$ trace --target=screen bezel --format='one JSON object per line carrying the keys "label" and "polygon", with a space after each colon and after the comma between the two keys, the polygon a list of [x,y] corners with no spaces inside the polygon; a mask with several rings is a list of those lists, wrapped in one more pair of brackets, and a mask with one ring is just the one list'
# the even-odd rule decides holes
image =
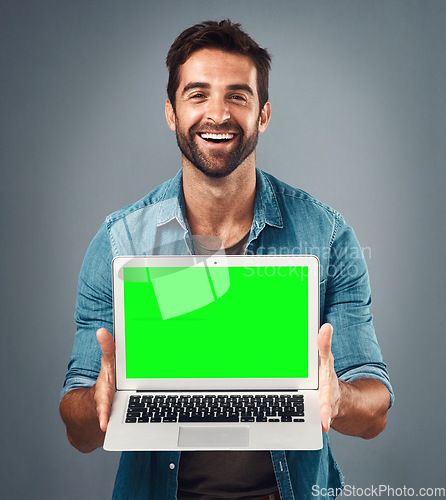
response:
{"label": "screen bezel", "polygon": [[[114,258],[112,262],[113,278],[113,298],[114,332],[116,348],[115,364],[116,372],[116,390],[172,390],[176,391],[209,390],[281,390],[318,389],[318,363],[317,337],[319,326],[319,259],[313,255],[270,255],[266,256],[254,255],[233,256],[219,254],[208,256],[191,255],[177,256],[119,256]],[[125,347],[124,288],[123,271],[124,267],[184,267],[193,266],[204,261],[207,266],[219,267],[272,266],[303,266],[308,268],[308,377],[304,378],[173,378],[166,379],[140,378],[126,378]]]}

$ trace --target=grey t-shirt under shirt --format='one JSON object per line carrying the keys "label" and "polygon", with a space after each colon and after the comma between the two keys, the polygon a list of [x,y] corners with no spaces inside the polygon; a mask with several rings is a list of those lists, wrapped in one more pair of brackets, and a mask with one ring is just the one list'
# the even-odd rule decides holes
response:
{"label": "grey t-shirt under shirt", "polygon": [[180,462],[178,480],[178,500],[215,500],[219,499],[246,500],[256,500],[277,491],[277,485],[269,451],[193,451],[189,452],[182,452]]}
{"label": "grey t-shirt under shirt", "polygon": [[[221,499],[244,500],[254,500],[277,491],[277,485],[271,458],[270,451],[193,451],[189,452],[182,452],[180,462],[178,478],[178,500],[214,500]],[[212,255],[220,251],[202,245],[213,240],[211,238],[205,239],[198,237],[193,238],[195,254],[200,255]],[[242,255],[249,237],[249,231],[240,241],[230,247],[225,249],[225,253],[231,255]]]}

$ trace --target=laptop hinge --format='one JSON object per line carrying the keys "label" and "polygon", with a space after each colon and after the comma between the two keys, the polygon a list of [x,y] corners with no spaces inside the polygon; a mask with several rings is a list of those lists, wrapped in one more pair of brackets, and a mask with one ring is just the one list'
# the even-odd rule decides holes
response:
{"label": "laptop hinge", "polygon": [[229,390],[221,389],[191,389],[187,390],[183,389],[179,390],[173,389],[139,389],[132,392],[143,393],[141,392],[159,393],[171,392],[180,393],[198,392],[203,393],[215,393],[213,392],[226,393],[251,392],[256,393],[268,392],[287,393],[296,393],[300,391],[297,389],[254,389],[233,389]]}

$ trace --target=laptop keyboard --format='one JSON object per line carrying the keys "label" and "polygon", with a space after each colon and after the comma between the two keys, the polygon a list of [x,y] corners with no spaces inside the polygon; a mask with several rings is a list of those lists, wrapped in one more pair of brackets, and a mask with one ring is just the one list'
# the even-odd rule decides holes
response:
{"label": "laptop keyboard", "polygon": [[228,394],[208,395],[155,395],[130,395],[125,423],[196,422],[304,422],[304,399],[302,394],[285,394],[241,395]]}

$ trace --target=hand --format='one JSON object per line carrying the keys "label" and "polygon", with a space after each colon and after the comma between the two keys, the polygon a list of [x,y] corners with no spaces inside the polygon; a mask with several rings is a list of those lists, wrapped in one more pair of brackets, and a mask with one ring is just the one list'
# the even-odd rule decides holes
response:
{"label": "hand", "polygon": [[112,404],[115,391],[115,344],[112,335],[106,329],[102,328],[97,331],[96,335],[102,351],[101,368],[98,378],[95,385],[94,399],[96,404],[96,409],[100,427],[104,433],[107,428]]}
{"label": "hand", "polygon": [[321,326],[318,336],[319,364],[319,396],[321,417],[322,429],[324,433],[328,432],[332,421],[338,413],[341,394],[340,384],[334,369],[334,359],[331,350],[331,344],[333,329],[329,322]]}

